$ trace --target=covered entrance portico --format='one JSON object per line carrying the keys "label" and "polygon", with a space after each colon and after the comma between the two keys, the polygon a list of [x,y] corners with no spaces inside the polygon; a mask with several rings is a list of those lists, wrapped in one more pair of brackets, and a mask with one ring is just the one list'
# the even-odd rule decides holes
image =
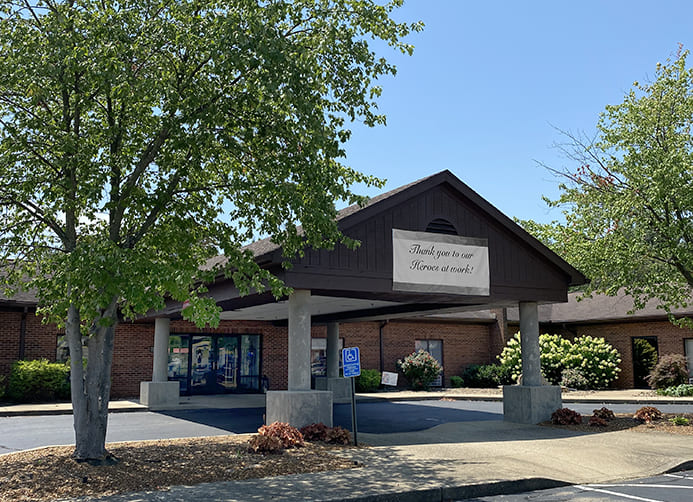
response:
{"label": "covered entrance portico", "polygon": [[[282,269],[282,250],[268,239],[249,245],[259,264],[270,269],[295,291],[287,298],[277,301],[267,292],[241,297],[231,282],[222,278],[207,287],[223,311],[220,317],[225,320],[262,320],[288,327],[287,386],[285,390],[272,390],[267,393],[267,421],[281,420],[300,426],[313,422],[331,423],[332,392],[311,390],[311,325],[328,325],[327,366],[328,389],[339,385],[337,343],[340,323],[389,320],[434,314],[477,310],[493,307],[520,306],[523,353],[523,384],[506,391],[504,412],[507,420],[537,423],[561,405],[560,389],[542,385],[539,361],[538,303],[567,302],[567,288],[585,281],[581,274],[488,203],[447,170],[374,198],[364,208],[350,207],[340,212],[338,218],[343,234],[362,242],[355,252],[340,246],[333,250],[306,250],[304,257],[294,259],[290,269]],[[161,316],[178,316],[182,305],[171,304]],[[155,342],[155,367],[158,356]]]}

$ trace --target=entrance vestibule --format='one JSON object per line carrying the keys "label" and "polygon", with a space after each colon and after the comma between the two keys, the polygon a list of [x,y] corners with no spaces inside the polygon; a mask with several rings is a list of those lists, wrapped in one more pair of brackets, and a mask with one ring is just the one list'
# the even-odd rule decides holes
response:
{"label": "entrance vestibule", "polygon": [[[357,250],[344,245],[328,249],[308,249],[294,257],[284,256],[282,246],[268,238],[249,244],[246,249],[254,254],[256,262],[293,290],[289,295],[278,300],[267,290],[243,295],[227,276],[208,284],[207,294],[214,298],[221,311],[220,319],[228,321],[267,321],[288,326],[286,350],[286,390],[267,391],[267,422],[282,421],[299,427],[314,422],[331,423],[334,390],[328,385],[331,380],[338,381],[338,327],[340,323],[383,321],[519,305],[523,339],[522,347],[524,384],[521,388],[504,393],[507,419],[534,424],[545,419],[561,404],[560,389],[544,389],[541,381],[537,306],[543,303],[566,302],[568,286],[584,284],[585,277],[487,202],[447,170],[442,172],[373,198],[364,205],[348,207],[337,214],[336,221],[344,235],[361,243]],[[153,378],[150,387],[163,387],[167,383],[168,335],[163,318],[180,316],[183,303],[171,300],[156,316]],[[327,325],[326,358],[327,390],[311,390],[311,328],[321,324]],[[192,361],[200,360],[199,367],[220,364],[214,346],[193,346],[192,338],[188,344],[187,385],[198,384]],[[523,404],[520,415],[511,411]],[[221,256],[216,263],[221,267],[226,261]],[[217,380],[204,378],[206,385]]]}
{"label": "entrance vestibule", "polygon": [[180,382],[180,395],[214,394],[240,392],[259,392],[261,388],[261,340],[260,335],[171,334],[169,340],[168,380]]}

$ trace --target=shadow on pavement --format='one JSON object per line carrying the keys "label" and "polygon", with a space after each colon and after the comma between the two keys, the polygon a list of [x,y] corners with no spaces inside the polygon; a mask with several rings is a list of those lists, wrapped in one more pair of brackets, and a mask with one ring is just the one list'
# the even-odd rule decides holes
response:
{"label": "shadow on pavement", "polygon": [[[582,436],[588,433],[533,425],[526,425],[504,422],[501,414],[488,412],[416,405],[410,403],[357,403],[358,430],[363,442],[373,445],[403,445],[519,441],[554,439]],[[236,434],[255,433],[263,423],[265,407],[251,408],[223,409],[213,408],[164,411],[158,413],[174,418],[208,426]],[[339,404],[334,406],[334,424],[352,430],[350,404]]]}
{"label": "shadow on pavement", "polygon": [[177,410],[162,411],[157,413],[171,417],[213,427],[237,434],[248,433],[256,433],[258,428],[263,424],[263,419],[265,411],[264,407],[260,408],[211,409],[199,409]]}
{"label": "shadow on pavement", "polygon": [[[449,422],[486,421],[491,420],[502,420],[502,414],[469,410],[427,406],[419,404],[409,404],[393,402],[375,402],[371,403],[356,403],[358,431],[361,432],[375,434],[398,433],[411,432],[425,430]],[[334,408],[333,419],[335,424],[351,430],[351,404],[336,404]]]}

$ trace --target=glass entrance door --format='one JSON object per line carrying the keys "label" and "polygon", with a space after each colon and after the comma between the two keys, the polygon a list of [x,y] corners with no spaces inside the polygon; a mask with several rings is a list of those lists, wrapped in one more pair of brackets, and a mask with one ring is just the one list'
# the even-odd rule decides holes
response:
{"label": "glass entrance door", "polygon": [[187,394],[189,391],[188,380],[189,382],[189,336],[185,335],[171,335],[169,341],[168,379],[171,381],[180,381],[180,394]]}
{"label": "glass entrance door", "polygon": [[190,376],[190,389],[192,394],[206,394],[215,393],[216,388],[214,367],[216,362],[214,359],[212,347],[213,339],[209,336],[193,336],[191,343],[191,352],[192,358]]}
{"label": "glass entrance door", "polygon": [[217,392],[224,392],[238,388],[239,350],[239,337],[235,336],[222,336],[217,338],[217,352],[216,363],[217,367],[216,376],[216,383],[220,388]]}
{"label": "glass entrance door", "polygon": [[178,380],[180,384],[181,394],[213,394],[233,392],[259,392],[261,383],[260,352],[260,335],[171,335],[169,345],[169,380]]}

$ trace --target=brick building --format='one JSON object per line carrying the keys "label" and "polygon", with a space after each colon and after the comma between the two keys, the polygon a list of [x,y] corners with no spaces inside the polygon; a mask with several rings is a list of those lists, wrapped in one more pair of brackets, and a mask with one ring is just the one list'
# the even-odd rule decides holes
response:
{"label": "brick building", "polygon": [[[343,233],[361,242],[359,249],[307,250],[304,256],[293,259],[291,269],[282,269],[282,249],[267,239],[248,246],[261,266],[270,269],[295,292],[279,302],[266,292],[241,297],[232,283],[221,274],[207,288],[222,310],[219,328],[199,330],[181,319],[182,304],[170,301],[163,310],[137,322],[117,325],[112,390],[113,397],[143,395],[145,387],[170,399],[170,389],[184,393],[259,392],[264,388],[284,390],[290,399],[302,399],[310,388],[311,374],[321,373],[326,352],[328,374],[334,370],[335,345],[361,347],[362,367],[394,371],[396,361],[418,348],[427,348],[445,366],[444,384],[470,364],[494,362],[508,335],[505,308],[520,306],[518,321],[533,328],[522,330],[529,338],[522,348],[533,351],[526,361],[538,361],[538,306],[566,301],[568,286],[584,283],[584,276],[496,209],[447,170],[371,199],[365,207],[349,207],[339,213],[338,222]],[[6,374],[12,360],[42,357],[53,360],[64,356],[63,343],[55,327],[41,325],[33,313],[37,300],[27,295],[0,299],[0,374]],[[524,374],[531,376],[528,387],[540,382],[539,366],[533,362]]]}
{"label": "brick building", "polygon": [[[589,335],[606,339],[621,354],[622,362],[620,366],[622,370],[613,386],[619,388],[648,387],[643,379],[649,371],[649,366],[643,359],[643,346],[659,355],[674,354],[681,354],[687,357],[689,372],[693,371],[693,330],[678,327],[670,322],[667,315],[653,299],[642,309],[631,313],[633,306],[633,298],[623,293],[617,296],[595,295],[591,298],[580,299],[578,294],[569,294],[567,303],[548,304],[539,306],[539,319],[541,332],[561,334],[567,338]],[[518,310],[510,307],[507,311],[507,320],[511,333],[518,329]],[[693,316],[693,308],[674,310],[675,317]]]}
{"label": "brick building", "polygon": [[[396,361],[411,353],[423,341],[439,341],[442,349],[439,358],[445,369],[443,385],[449,385],[449,377],[459,373],[469,364],[493,362],[500,343],[496,314],[489,312],[452,320],[419,319],[348,323],[341,326],[340,335],[343,346],[360,346],[363,368],[396,372]],[[287,376],[288,328],[265,321],[222,321],[217,329],[199,329],[187,321],[178,320],[171,323],[171,340],[180,335],[194,338],[193,345],[212,340],[247,336],[257,337],[259,360],[258,373],[250,376],[240,375],[238,379],[252,379],[251,384],[212,389],[203,385],[192,385],[186,374],[181,382],[182,393],[231,392],[261,392],[263,375],[272,390],[287,389]],[[66,360],[59,347],[62,333],[51,325],[44,325],[34,313],[34,306],[12,307],[6,298],[0,298],[0,375],[8,375],[12,362],[22,359]],[[141,383],[151,379],[153,362],[154,322],[126,323],[117,326],[112,373],[112,397],[138,397]],[[324,355],[325,326],[314,326],[312,330],[313,344],[314,374],[324,374],[319,362]],[[169,364],[169,378],[181,375]],[[170,348],[170,362],[174,359],[173,342]],[[182,352],[187,356],[192,356],[187,345],[188,352]]]}
{"label": "brick building", "polygon": [[[356,346],[360,348],[363,368],[396,372],[396,362],[426,342],[435,342],[440,348],[439,358],[444,367],[444,386],[450,385],[450,376],[461,374],[468,365],[494,363],[505,343],[518,329],[517,309],[510,308],[387,321],[346,323],[339,328],[343,346]],[[633,302],[626,296],[609,297],[599,296],[577,302],[575,294],[570,294],[568,303],[541,305],[539,309],[541,333],[558,333],[568,337],[588,335],[603,337],[619,351],[622,357],[621,372],[613,387],[632,388],[642,384],[634,373],[634,359],[638,357],[634,340],[646,339],[660,355],[671,353],[684,354],[693,368],[693,330],[674,326],[653,302],[646,309],[629,314]],[[22,306],[6,298],[0,298],[0,375],[8,375],[12,362],[19,359],[47,359],[53,361],[61,357],[58,349],[60,333],[54,326],[42,324],[34,312],[35,300],[25,297]],[[199,329],[190,323],[178,320],[171,323],[171,335],[198,336],[202,339],[232,335],[236,337],[247,335],[257,336],[259,341],[259,377],[265,376],[270,389],[287,389],[288,328],[265,321],[222,321],[217,329]],[[155,323],[149,322],[122,323],[117,327],[112,375],[112,397],[138,397],[140,382],[151,379]],[[323,374],[319,362],[324,354],[325,326],[314,326],[312,330],[313,344],[314,373]],[[262,381],[260,377],[250,388],[217,389],[225,392],[244,391],[261,392]],[[181,387],[184,393],[208,392],[209,389],[189,388],[187,378]],[[679,311],[681,315],[693,312]],[[174,368],[168,368],[172,377]]]}

